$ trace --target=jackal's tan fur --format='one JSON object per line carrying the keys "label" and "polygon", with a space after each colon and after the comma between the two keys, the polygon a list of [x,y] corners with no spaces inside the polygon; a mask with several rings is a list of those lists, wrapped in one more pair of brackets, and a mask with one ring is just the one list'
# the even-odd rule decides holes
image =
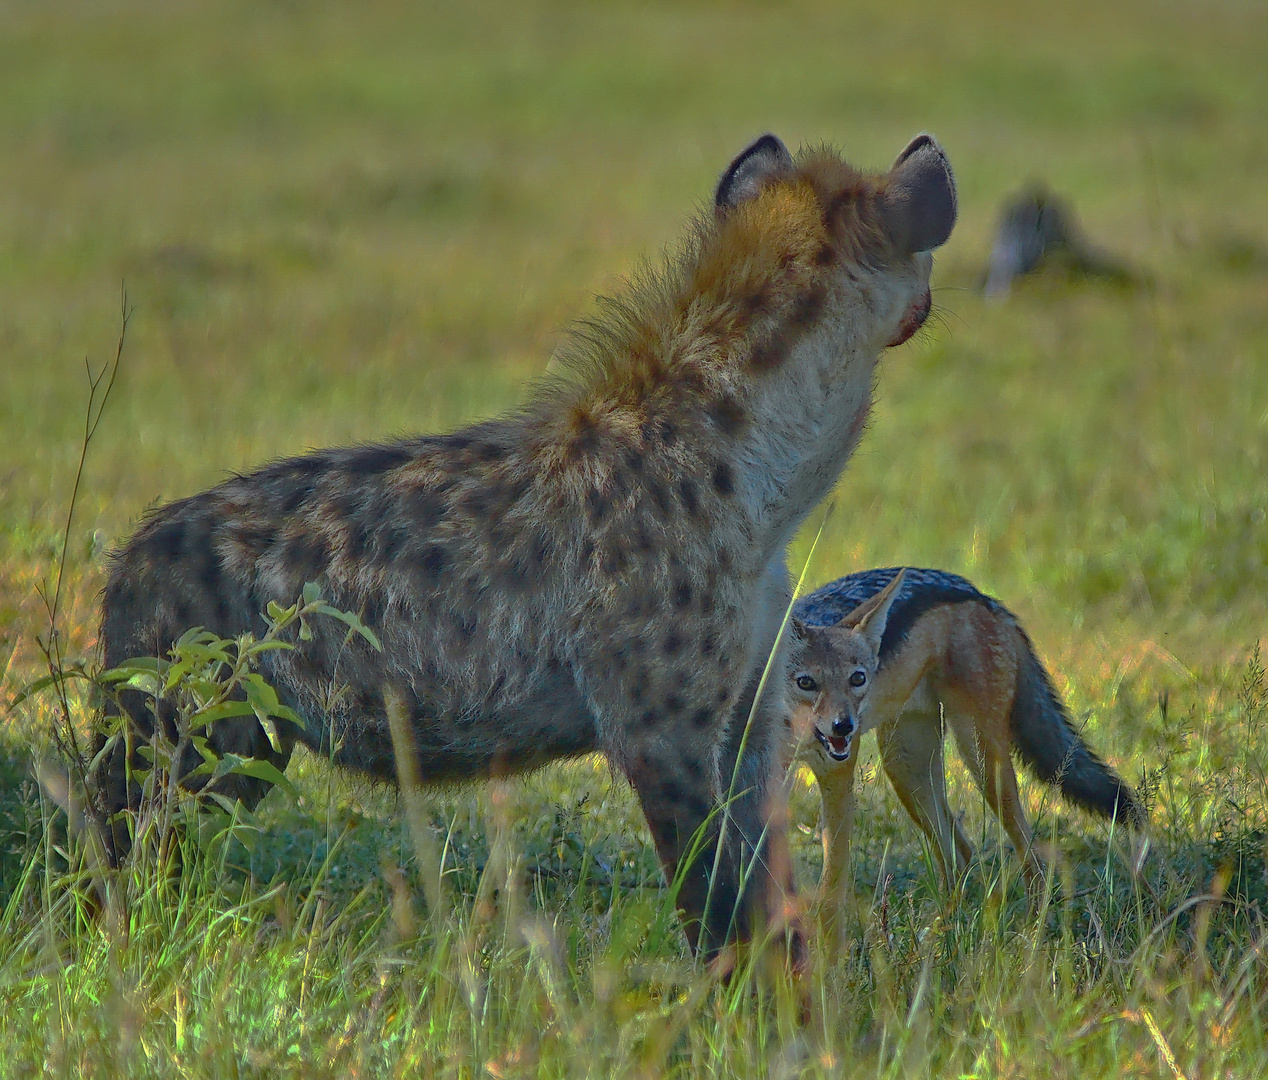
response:
{"label": "jackal's tan fur", "polygon": [[[743,891],[741,864],[761,855],[766,796],[780,733],[781,687],[758,708],[738,769],[736,762],[755,687],[790,598],[784,547],[805,516],[832,485],[863,430],[878,354],[916,329],[928,310],[929,249],[944,241],[955,218],[954,188],[946,158],[928,136],[914,141],[888,174],[864,175],[824,149],[793,157],[769,135],[736,159],[676,258],[611,300],[577,336],[571,355],[573,377],[545,386],[520,411],[451,434],[305,455],[276,463],[156,511],[118,554],[104,594],[102,634],[106,664],[163,649],[192,623],[228,636],[261,626],[259,613],[269,601],[290,602],[310,580],[338,607],[359,611],[383,642],[382,654],[315,622],[316,639],[291,652],[268,654],[268,676],[307,723],[276,753],[254,721],[219,724],[212,745],[285,763],[297,739],[353,768],[391,779],[396,771],[383,698],[387,688],[408,707],[422,780],[484,776],[530,768],[557,757],[601,749],[635,786],[669,877],[736,777],[717,874],[709,883],[722,817],[714,815],[678,894],[692,940],[714,950],[734,928],[743,936],[786,875],[759,869]],[[126,804],[123,751],[116,748],[101,776],[107,811]],[[260,781],[230,776],[222,790],[254,802],[266,788]],[[127,707],[142,734],[153,724],[139,699]],[[330,686],[348,686],[328,712]]]}
{"label": "jackal's tan fur", "polygon": [[[839,621],[812,627],[799,620],[789,682],[794,701],[795,725],[805,737],[803,754],[818,779],[822,799],[825,864],[822,890],[829,904],[838,904],[849,895],[849,849],[854,807],[854,777],[860,735],[875,729],[885,772],[906,811],[930,839],[946,883],[951,884],[974,850],[947,802],[943,753],[945,723],[953,730],[965,764],[1020,855],[1032,894],[1043,882],[1044,871],[1021,802],[1011,756],[1015,751],[1039,778],[1058,786],[1064,795],[1082,807],[1132,826],[1143,825],[1143,812],[1129,787],[1085,745],[1073,728],[1022,627],[1007,609],[956,575],[934,570],[865,571],[832,583],[798,603],[798,613],[821,623],[848,608]],[[813,694],[797,683],[814,682]]]}

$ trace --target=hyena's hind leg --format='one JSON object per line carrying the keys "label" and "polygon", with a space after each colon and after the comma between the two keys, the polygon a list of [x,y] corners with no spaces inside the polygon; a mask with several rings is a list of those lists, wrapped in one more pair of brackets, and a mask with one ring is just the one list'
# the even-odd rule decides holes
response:
{"label": "hyena's hind leg", "polygon": [[[155,727],[154,699],[137,691],[124,690],[119,697],[127,715],[122,722],[113,704],[106,711],[105,722],[118,727],[112,742],[103,731],[92,744],[96,766],[89,780],[96,805],[107,825],[105,840],[110,858],[116,864],[130,852],[132,841],[130,826],[136,823],[132,815],[119,812],[139,810],[143,788],[136,776],[153,765],[139,750],[154,739]],[[220,720],[202,732],[210,749],[221,758],[230,753],[246,759],[265,760],[282,772],[287,767],[296,740],[290,724],[278,720],[279,749],[275,749],[257,719],[251,716]],[[247,810],[254,809],[274,785],[267,780],[239,773],[231,773],[217,778],[210,789],[231,801],[238,800]],[[205,776],[188,776],[204,760],[195,747],[187,740],[174,767],[184,789],[198,793],[208,787]],[[157,702],[158,728],[168,746],[177,747],[179,740],[175,711],[170,702]]]}
{"label": "hyena's hind leg", "polygon": [[934,710],[904,711],[893,721],[877,728],[878,744],[884,769],[900,801],[912,819],[930,839],[947,890],[954,888],[960,872],[972,858],[973,850],[959,823],[950,810],[946,792],[944,749],[945,732],[941,715],[935,706]]}

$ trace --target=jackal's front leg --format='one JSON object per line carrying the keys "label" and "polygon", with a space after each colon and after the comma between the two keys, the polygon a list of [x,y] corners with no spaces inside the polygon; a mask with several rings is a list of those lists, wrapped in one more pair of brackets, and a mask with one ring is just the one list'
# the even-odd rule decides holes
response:
{"label": "jackal's front leg", "polygon": [[832,922],[839,909],[851,900],[853,893],[850,869],[850,853],[855,804],[854,785],[856,758],[852,758],[832,768],[825,767],[816,773],[822,804],[822,838],[824,858],[820,890],[820,904],[826,922]]}

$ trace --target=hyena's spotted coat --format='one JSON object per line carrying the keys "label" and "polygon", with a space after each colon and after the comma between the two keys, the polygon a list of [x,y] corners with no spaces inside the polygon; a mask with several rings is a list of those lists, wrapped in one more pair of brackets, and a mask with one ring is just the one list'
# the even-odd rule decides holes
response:
{"label": "hyena's spotted coat", "polygon": [[[880,350],[911,335],[929,312],[929,251],[945,241],[955,219],[955,189],[943,151],[926,135],[912,142],[887,175],[863,175],[824,149],[793,158],[768,135],[739,156],[721,180],[714,207],[668,267],[617,296],[578,338],[574,379],[545,387],[520,412],[450,434],[353,449],[321,451],[276,463],[156,511],[117,555],[105,590],[102,634],[107,665],[164,648],[194,623],[226,636],[262,627],[260,612],[270,600],[291,603],[306,581],[317,581],[330,603],[359,612],[382,639],[382,653],[314,621],[315,639],[295,651],[268,653],[265,673],[309,726],[286,734],[376,777],[396,775],[384,692],[406,699],[423,779],[475,777],[527,769],[562,756],[600,749],[632,781],[668,875],[729,786],[756,685],[790,598],[783,551],[794,530],[832,485],[861,434]],[[757,853],[785,703],[776,689],[756,713],[738,770],[719,867],[705,911],[720,818],[716,814],[678,895],[692,941],[711,952],[733,931],[745,937],[777,882],[764,869],[741,891],[742,866]],[[253,720],[219,724],[212,745],[285,763]],[[100,775],[108,812],[127,803],[123,753],[116,749]],[[266,786],[247,777],[228,777],[222,790],[253,804]],[[142,734],[153,726],[140,700],[127,704]],[[348,688],[329,713],[322,702],[335,683]]]}

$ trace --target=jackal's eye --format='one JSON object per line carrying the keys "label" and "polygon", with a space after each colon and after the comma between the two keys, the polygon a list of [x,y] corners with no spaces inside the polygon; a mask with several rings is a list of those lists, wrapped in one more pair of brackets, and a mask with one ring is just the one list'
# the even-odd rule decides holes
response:
{"label": "jackal's eye", "polygon": [[798,688],[803,691],[808,692],[812,692],[818,690],[818,685],[815,679],[808,674],[803,673],[797,676],[795,681]]}
{"label": "jackal's eye", "polygon": [[865,670],[860,668],[852,672],[848,680],[850,686],[856,688],[862,687],[867,682],[867,676]]}

